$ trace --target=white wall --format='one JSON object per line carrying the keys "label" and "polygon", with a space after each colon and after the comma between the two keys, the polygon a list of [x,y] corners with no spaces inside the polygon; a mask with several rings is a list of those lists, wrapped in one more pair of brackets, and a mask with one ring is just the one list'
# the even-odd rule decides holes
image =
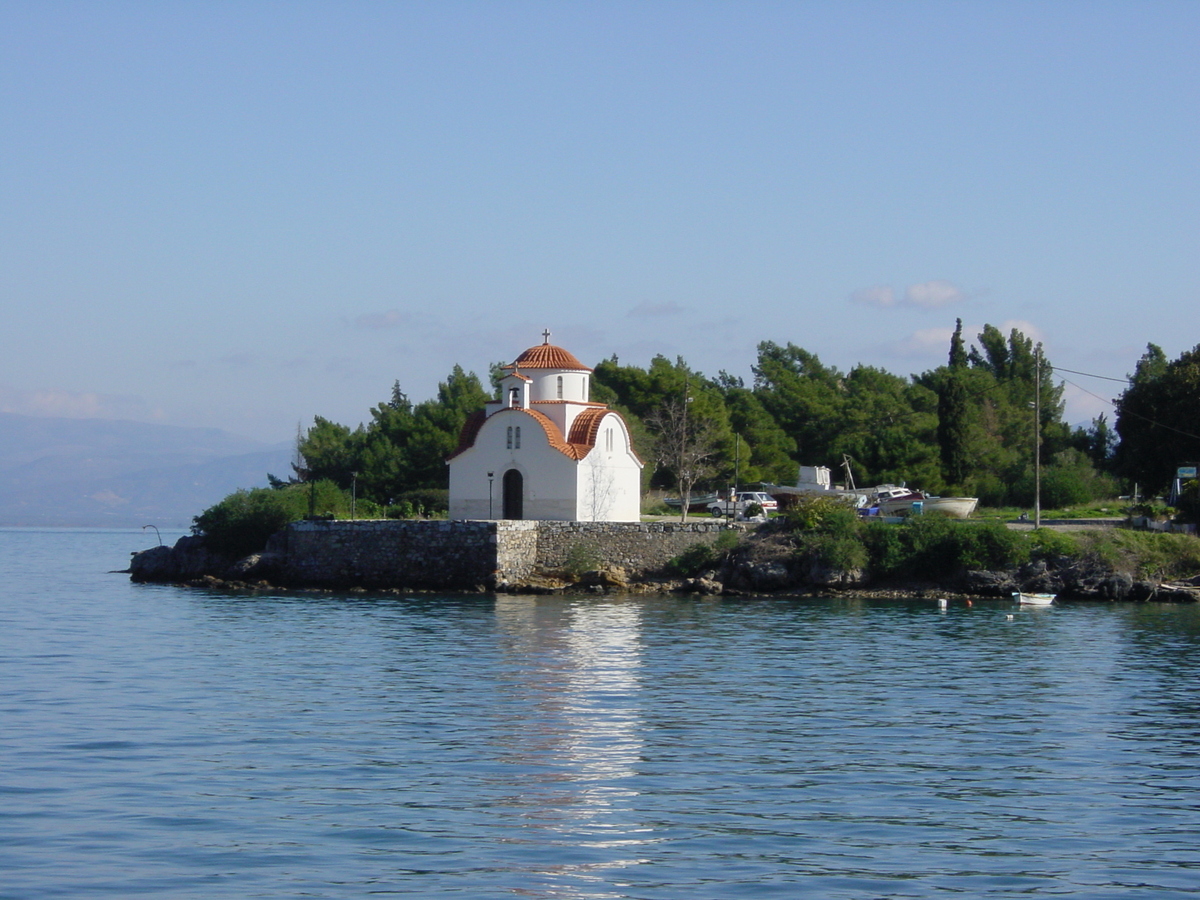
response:
{"label": "white wall", "polygon": [[[505,409],[490,416],[481,427],[473,447],[453,459],[450,465],[450,515],[452,519],[488,518],[488,471],[492,471],[492,518],[500,518],[503,512],[503,476],[505,471],[515,467],[524,478],[524,516],[528,519],[537,518],[569,521],[575,518],[576,462],[550,446],[542,426],[531,416],[522,411]],[[507,428],[521,427],[521,447],[509,449],[507,445]]]}
{"label": "white wall", "polygon": [[[525,411],[502,409],[487,418],[477,434],[474,446],[453,459],[450,465],[450,519],[500,518],[503,514],[503,478],[506,471],[516,468],[523,475],[524,491],[523,515],[527,519],[570,521],[640,521],[640,467],[631,449],[631,439],[622,419],[613,412],[603,417],[594,449],[579,463],[551,446],[540,423]],[[508,448],[508,428],[521,428],[521,447]],[[490,508],[488,471],[492,472]]]}
{"label": "white wall", "polygon": [[577,492],[576,519],[580,521],[616,521],[633,522],[640,521],[640,508],[641,468],[631,450],[631,439],[622,419],[616,413],[604,416],[598,431],[596,445],[580,464],[577,471]]}

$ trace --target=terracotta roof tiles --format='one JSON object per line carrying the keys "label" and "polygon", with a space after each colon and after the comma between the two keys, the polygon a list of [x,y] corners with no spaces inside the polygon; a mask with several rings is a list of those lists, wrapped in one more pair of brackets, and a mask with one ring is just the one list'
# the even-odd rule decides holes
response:
{"label": "terracotta roof tiles", "polygon": [[584,365],[570,352],[560,347],[546,343],[526,349],[510,366],[503,367],[507,369],[557,369],[586,372],[591,372],[592,369]]}

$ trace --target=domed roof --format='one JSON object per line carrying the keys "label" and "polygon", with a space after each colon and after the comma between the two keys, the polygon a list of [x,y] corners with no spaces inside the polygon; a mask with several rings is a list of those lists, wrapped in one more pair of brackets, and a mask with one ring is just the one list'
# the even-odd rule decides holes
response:
{"label": "domed roof", "polygon": [[592,369],[584,365],[570,352],[560,347],[550,344],[547,339],[545,343],[526,349],[507,369],[556,369],[587,372],[591,373]]}

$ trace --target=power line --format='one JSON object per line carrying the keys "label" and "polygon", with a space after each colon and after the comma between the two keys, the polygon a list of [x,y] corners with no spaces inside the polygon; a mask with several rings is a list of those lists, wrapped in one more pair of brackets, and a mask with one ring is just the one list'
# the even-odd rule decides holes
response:
{"label": "power line", "polygon": [[1116,378],[1077,371],[1055,366],[1044,365],[1043,367],[1053,371],[1066,372],[1077,375],[1104,380],[1127,384],[1131,382],[1129,378]]}

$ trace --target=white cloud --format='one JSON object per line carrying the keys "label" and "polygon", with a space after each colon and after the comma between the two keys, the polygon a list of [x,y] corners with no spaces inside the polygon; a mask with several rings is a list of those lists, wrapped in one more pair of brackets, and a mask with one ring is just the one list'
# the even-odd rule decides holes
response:
{"label": "white cloud", "polygon": [[882,308],[903,307],[916,307],[924,309],[937,309],[966,300],[966,294],[951,282],[939,279],[917,284],[909,285],[900,297],[892,286],[878,285],[861,289],[851,293],[849,300],[854,303]]}
{"label": "white cloud", "polygon": [[964,293],[956,286],[950,282],[943,280],[935,280],[923,283],[911,285],[906,289],[904,300],[905,304],[931,309],[940,308],[966,299]]}
{"label": "white cloud", "polygon": [[875,286],[853,292],[850,296],[851,302],[880,307],[891,307],[896,305],[895,291],[889,286]]}
{"label": "white cloud", "polygon": [[153,420],[162,419],[162,412],[150,408],[142,398],[131,396],[106,395],[93,392],[75,392],[58,389],[44,389],[24,390],[0,385],[0,412],[42,417]]}
{"label": "white cloud", "polygon": [[939,354],[948,356],[950,343],[954,329],[941,327],[919,330],[900,340],[891,345],[891,350],[896,356],[910,358],[927,358]]}

